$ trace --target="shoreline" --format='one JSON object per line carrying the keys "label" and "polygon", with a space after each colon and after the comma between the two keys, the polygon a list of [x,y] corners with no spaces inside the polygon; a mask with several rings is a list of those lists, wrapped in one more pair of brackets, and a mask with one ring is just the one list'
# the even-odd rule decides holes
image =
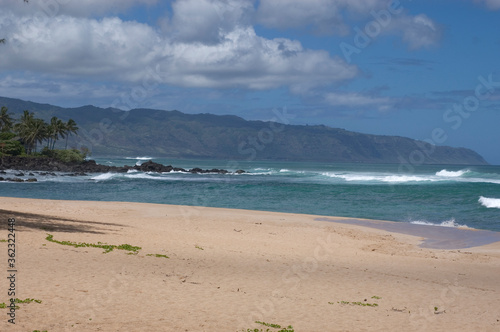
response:
{"label": "shoreline", "polygon": [[37,200],[79,202],[111,203],[142,204],[147,204],[197,210],[198,209],[206,209],[227,210],[236,212],[243,211],[302,216],[313,219],[318,222],[331,222],[357,226],[364,228],[377,229],[391,233],[403,234],[415,237],[421,238],[420,247],[432,249],[445,249],[450,250],[484,246],[498,242],[500,243],[500,232],[485,229],[466,227],[452,227],[436,225],[414,224],[414,223],[390,220],[383,220],[341,216],[319,215],[304,213],[246,209],[198,206],[169,204],[163,203],[151,203],[128,201],[104,201],[82,200],[44,199],[33,198],[0,196],[0,199],[10,198],[24,200]]}
{"label": "shoreline", "polygon": [[[344,223],[347,218],[327,217],[328,221],[314,220],[323,216],[143,203],[47,200],[0,197],[0,219],[16,217],[19,275],[19,299],[40,299],[41,303],[19,304],[17,326],[27,330],[69,331],[74,330],[134,331],[153,330],[176,331],[244,331],[256,328],[267,328],[254,321],[293,326],[296,331],[424,330],[473,330],[494,331],[500,328],[500,287],[497,281],[500,268],[500,242],[461,250],[432,249],[419,247],[423,237]],[[77,247],[62,243],[75,243],[125,245],[141,247],[136,253],[116,249],[108,253],[97,247]],[[0,278],[0,303],[6,301],[8,279]],[[5,316],[0,323],[1,331],[11,328]],[[1,239],[7,239],[6,222],[2,222]],[[0,249],[7,257],[7,243],[0,242]],[[48,234],[61,243],[48,241]]]}

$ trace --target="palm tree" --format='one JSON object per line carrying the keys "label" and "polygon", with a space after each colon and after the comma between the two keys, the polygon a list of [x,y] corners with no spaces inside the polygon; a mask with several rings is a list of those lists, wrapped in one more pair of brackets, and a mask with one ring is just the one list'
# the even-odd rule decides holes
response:
{"label": "palm tree", "polygon": [[52,117],[47,127],[47,148],[50,149],[52,145],[52,140],[53,142],[56,138],[56,131],[57,121],[57,117]]}
{"label": "palm tree", "polygon": [[67,134],[66,124],[61,120],[56,117],[52,117],[47,129],[49,131],[47,132],[48,138],[47,147],[53,150],[55,148],[55,144],[59,138],[64,138],[68,135]]}
{"label": "palm tree", "polygon": [[36,150],[38,142],[40,143],[47,138],[47,124],[41,119],[35,119],[33,114],[26,110],[25,110],[18,123],[14,127],[20,138],[25,146],[27,153],[29,154]]}
{"label": "palm tree", "polygon": [[47,127],[48,127],[45,121],[41,119],[34,119],[32,123],[30,124],[29,129],[29,133],[27,137],[27,141],[28,145],[30,148],[30,153],[32,150],[36,152],[37,148],[37,144],[40,143],[47,138]]}
{"label": "palm tree", "polygon": [[67,149],[68,139],[68,137],[72,134],[76,134],[79,128],[78,127],[73,119],[69,119],[67,123],[66,124],[66,142],[65,149]]}
{"label": "palm tree", "polygon": [[34,119],[34,116],[32,112],[31,113],[27,110],[25,110],[18,123],[15,124],[14,129],[17,133],[21,134],[22,133],[27,132],[28,129],[30,124]]}
{"label": "palm tree", "polygon": [[7,114],[8,110],[7,107],[2,106],[0,112],[0,132],[6,132],[11,130],[12,128],[13,123],[12,119],[8,113]]}

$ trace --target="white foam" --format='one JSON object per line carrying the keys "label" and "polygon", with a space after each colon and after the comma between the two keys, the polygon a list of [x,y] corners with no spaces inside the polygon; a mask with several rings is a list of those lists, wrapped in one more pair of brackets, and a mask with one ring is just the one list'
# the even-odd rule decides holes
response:
{"label": "white foam", "polygon": [[470,171],[466,169],[457,171],[449,171],[445,169],[442,170],[437,172],[436,171],[436,176],[445,177],[460,177],[469,172]]}
{"label": "white foam", "polygon": [[334,178],[339,178],[344,180],[348,182],[355,182],[353,181],[362,182],[375,182],[396,183],[415,182],[432,181],[436,181],[429,177],[411,175],[395,175],[381,174],[373,175],[363,174],[359,173],[359,174],[354,173],[348,174],[339,174],[324,172],[322,175]]}
{"label": "white foam", "polygon": [[412,221],[409,223],[414,224],[421,225],[436,226],[441,227],[460,228],[470,228],[466,225],[461,225],[457,223],[456,223],[455,219],[452,218],[452,219],[444,221],[438,224],[426,221],[416,220],[417,221]]}
{"label": "white foam", "polygon": [[125,175],[126,178],[135,179],[160,179],[160,177],[155,177],[147,173],[144,173],[140,172],[142,173],[134,173]]}
{"label": "white foam", "polygon": [[496,198],[489,198],[481,196],[480,195],[479,201],[484,207],[489,208],[496,208],[500,209],[500,199]]}
{"label": "white foam", "polygon": [[105,173],[91,178],[92,180],[99,181],[104,181],[112,178],[117,174],[115,173]]}
{"label": "white foam", "polygon": [[153,157],[143,156],[145,157],[141,157],[137,156],[139,157],[125,157],[125,159],[136,160],[149,160],[154,159]]}
{"label": "white foam", "polygon": [[382,179],[383,182],[388,182],[392,183],[399,182],[397,183],[412,182],[419,182],[432,181],[436,181],[431,178],[420,176],[398,175],[400,176],[393,175],[391,176],[387,176]]}

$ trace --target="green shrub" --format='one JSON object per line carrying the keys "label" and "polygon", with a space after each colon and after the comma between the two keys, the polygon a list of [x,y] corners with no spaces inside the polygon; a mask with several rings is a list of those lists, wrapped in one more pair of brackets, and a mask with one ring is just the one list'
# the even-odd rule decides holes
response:
{"label": "green shrub", "polygon": [[62,162],[69,163],[80,163],[84,161],[86,156],[86,154],[85,153],[75,149],[65,150],[51,150],[46,147],[42,150],[41,154],[49,157],[54,158]]}
{"label": "green shrub", "polygon": [[84,154],[79,151],[75,149],[70,149],[72,150],[56,150],[56,158],[61,161],[67,163],[72,162],[79,163],[84,162],[85,158]]}
{"label": "green shrub", "polygon": [[23,145],[18,141],[14,140],[0,140],[0,146],[3,145],[3,149],[1,146],[0,149],[0,155],[10,155],[15,156],[25,154],[25,150]]}
{"label": "green shrub", "polygon": [[16,135],[16,134],[9,132],[1,132],[0,135],[0,141],[5,141],[13,139]]}

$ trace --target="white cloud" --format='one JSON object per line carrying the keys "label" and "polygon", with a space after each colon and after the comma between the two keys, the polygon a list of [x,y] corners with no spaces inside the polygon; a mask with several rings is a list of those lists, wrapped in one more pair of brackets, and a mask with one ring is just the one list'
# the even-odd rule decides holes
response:
{"label": "white cloud", "polygon": [[164,27],[166,32],[173,35],[177,40],[187,42],[199,42],[211,44],[220,42],[224,35],[230,32],[237,27],[247,26],[250,25],[250,17],[253,12],[253,1],[245,0],[218,1],[216,0],[185,0],[181,1],[177,1],[172,4],[173,15],[168,25]]}
{"label": "white cloud", "polygon": [[325,95],[325,100],[329,105],[349,108],[353,108],[362,109],[371,108],[376,109],[380,111],[385,111],[389,110],[394,106],[395,102],[391,98],[385,97],[380,97],[360,94],[358,93],[330,92]]}
{"label": "white cloud", "polygon": [[483,4],[488,8],[491,10],[499,10],[500,8],[500,0],[474,0],[474,2]]}
{"label": "white cloud", "polygon": [[430,46],[436,45],[441,38],[442,30],[434,21],[424,14],[420,14],[415,16],[409,16],[403,15],[397,18],[389,28],[390,31],[397,34],[401,34],[403,41],[407,43],[410,49],[418,49]]}
{"label": "white cloud", "polygon": [[334,34],[345,35],[349,33],[349,27],[345,22],[344,11],[349,11],[356,14],[366,13],[368,15],[371,10],[381,6],[384,1],[380,0],[312,0],[308,1],[298,0],[261,0],[257,14],[257,21],[267,27],[283,29],[294,28],[310,28],[317,33],[322,34]]}
{"label": "white cloud", "polygon": [[28,16],[17,17],[0,18],[0,22],[11,22],[6,26],[1,26],[7,37],[7,42],[3,56],[0,60],[0,67],[15,69],[28,70],[44,73],[56,73],[65,75],[100,76],[114,74],[122,78],[131,78],[137,70],[150,62],[157,44],[160,40],[154,30],[149,26],[133,22],[124,22],[117,18],[106,18],[99,21],[91,19],[77,18],[66,16],[32,18]]}
{"label": "white cloud", "polygon": [[330,57],[328,53],[324,51],[305,50],[299,42],[281,38],[270,40],[257,36],[252,27],[248,27],[235,30],[225,36],[224,41],[217,45],[183,44],[175,44],[174,48],[170,50],[171,54],[177,61],[176,66],[172,66],[168,72],[173,73],[174,79],[187,86],[212,87],[243,86],[253,89],[261,89],[274,88],[285,85],[298,88],[304,84],[318,86],[334,82],[340,82],[353,78],[357,73],[356,67],[346,65],[342,60]]}
{"label": "white cloud", "polygon": [[[291,28],[310,29],[317,33],[328,34],[348,35],[355,36],[354,27],[362,29],[371,22],[378,25],[380,30],[375,38],[380,34],[395,34],[399,36],[409,45],[410,49],[416,49],[436,44],[439,40],[441,35],[441,29],[433,20],[423,14],[414,16],[408,15],[404,9],[404,3],[392,6],[392,1],[380,0],[313,0],[309,1],[295,0],[261,0],[257,13],[257,21],[263,25],[270,28],[287,29]],[[384,11],[388,16],[387,24],[380,25],[377,17]]]}
{"label": "white cloud", "polygon": [[58,15],[69,15],[79,17],[85,17],[91,15],[101,15],[110,13],[115,14],[125,11],[135,5],[142,5],[140,4],[152,5],[158,2],[158,0],[30,0],[28,4],[20,0],[0,0],[0,6],[4,12],[11,11],[18,15],[28,15],[40,17],[44,16],[49,17],[54,17]]}
{"label": "white cloud", "polygon": [[[139,84],[153,67],[163,84],[188,87],[238,87],[250,89],[264,89],[285,86],[298,90],[345,81],[354,78],[358,72],[356,67],[347,65],[342,59],[331,57],[327,51],[304,49],[300,42],[284,38],[268,39],[258,36],[250,25],[240,26],[235,19],[244,15],[234,6],[217,12],[224,17],[234,17],[233,23],[223,26],[220,19],[212,15],[205,24],[207,32],[212,26],[218,26],[218,38],[194,31],[178,29],[180,35],[163,35],[149,25],[113,18],[105,18],[100,20],[60,15],[52,18],[48,17],[17,16],[10,12],[0,14],[0,28],[6,35],[8,42],[3,47],[0,68],[11,70],[25,70],[46,74],[54,74],[64,77],[90,78],[98,80],[135,82]],[[189,19],[188,10],[183,9],[182,15],[173,14],[177,26],[190,24],[179,19]],[[199,10],[186,0],[186,3],[195,13]]]}

